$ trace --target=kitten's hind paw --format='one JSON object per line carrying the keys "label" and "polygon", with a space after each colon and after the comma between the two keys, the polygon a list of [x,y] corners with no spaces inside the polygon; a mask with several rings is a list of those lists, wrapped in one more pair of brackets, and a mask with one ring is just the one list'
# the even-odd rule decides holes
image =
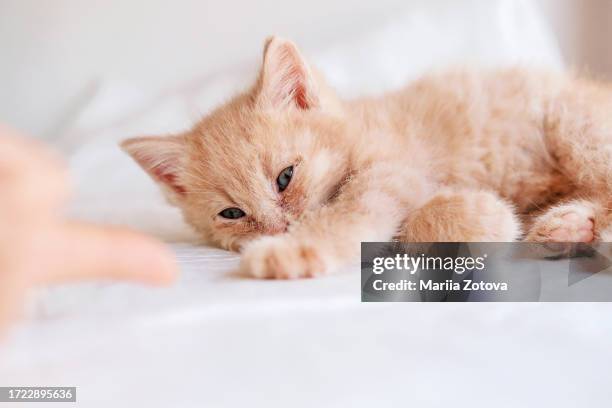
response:
{"label": "kitten's hind paw", "polygon": [[595,212],[593,207],[584,202],[575,202],[552,208],[537,219],[524,240],[534,242],[582,242],[589,243],[595,240]]}
{"label": "kitten's hind paw", "polygon": [[260,238],[245,247],[241,261],[240,269],[243,274],[257,278],[282,279],[310,278],[325,274],[329,269],[322,255],[312,246],[299,243],[287,236],[280,235]]}

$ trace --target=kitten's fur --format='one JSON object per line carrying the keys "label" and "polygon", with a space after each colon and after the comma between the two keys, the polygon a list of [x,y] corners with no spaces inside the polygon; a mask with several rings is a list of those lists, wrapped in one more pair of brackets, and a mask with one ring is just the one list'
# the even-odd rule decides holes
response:
{"label": "kitten's fur", "polygon": [[[162,186],[169,200],[182,209],[186,220],[212,244],[243,252],[242,268],[251,276],[281,278],[309,277],[331,271],[338,265],[358,258],[360,242],[398,239],[410,241],[510,241],[523,238],[534,241],[587,241],[612,238],[612,179],[612,90],[602,85],[564,75],[511,69],[483,72],[458,71],[428,75],[398,91],[379,97],[342,102],[312,67],[308,66],[293,43],[274,37],[266,42],[261,74],[253,87],[214,111],[186,133],[164,137],[146,137],[127,140],[121,146]],[[283,169],[294,164],[294,175],[286,191],[279,192],[275,180]],[[228,207],[240,207],[247,216],[234,220],[223,219],[218,213]]]}

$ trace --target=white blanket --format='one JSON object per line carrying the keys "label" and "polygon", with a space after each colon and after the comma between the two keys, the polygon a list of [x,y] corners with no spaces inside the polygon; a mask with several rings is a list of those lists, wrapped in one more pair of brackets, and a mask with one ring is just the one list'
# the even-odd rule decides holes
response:
{"label": "white blanket", "polygon": [[[129,225],[172,242],[183,273],[177,285],[168,289],[149,289],[119,284],[94,284],[60,287],[40,293],[32,306],[31,319],[20,326],[0,351],[0,385],[76,385],[79,407],[213,407],[276,406],[280,407],[455,406],[509,407],[530,406],[609,406],[610,304],[361,304],[359,276],[357,265],[337,275],[313,280],[285,281],[261,281],[239,278],[233,273],[239,257],[225,251],[194,245],[195,235],[184,225],[177,211],[166,204],[151,181],[115,146],[118,140],[139,134],[171,132],[189,126],[195,119],[255,76],[255,62],[187,82],[158,96],[120,84],[106,84],[100,88],[60,144],[69,156],[76,192],[71,215],[90,220]],[[527,1],[456,2],[452,7],[415,7],[388,24],[322,50],[305,50],[344,96],[380,92],[397,86],[424,71],[454,63],[481,64],[533,63],[557,68],[561,66],[559,54],[545,27]]]}

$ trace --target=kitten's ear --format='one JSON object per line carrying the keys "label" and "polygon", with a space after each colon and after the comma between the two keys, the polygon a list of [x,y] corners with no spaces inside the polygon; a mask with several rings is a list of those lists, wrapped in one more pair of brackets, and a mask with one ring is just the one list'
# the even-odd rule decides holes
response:
{"label": "kitten's ear", "polygon": [[276,37],[270,37],[266,42],[264,48],[264,59],[259,81],[259,102],[264,106],[279,109],[290,107],[296,107],[304,110],[319,107],[319,99],[315,79],[310,69],[302,57],[297,48],[292,42]]}
{"label": "kitten's ear", "polygon": [[180,198],[186,191],[184,186],[180,182],[180,174],[185,151],[185,143],[183,137],[179,136],[169,136],[165,137],[139,137],[126,140],[121,143],[121,148],[126,152],[157,182],[161,184],[170,199]]}

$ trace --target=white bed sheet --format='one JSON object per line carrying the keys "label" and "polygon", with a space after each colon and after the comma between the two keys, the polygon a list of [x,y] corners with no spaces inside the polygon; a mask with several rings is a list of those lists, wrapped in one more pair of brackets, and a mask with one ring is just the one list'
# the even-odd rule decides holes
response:
{"label": "white bed sheet", "polygon": [[[115,147],[118,139],[142,133],[172,131],[186,126],[252,77],[252,63],[195,81],[156,97],[122,85],[110,84],[102,88],[61,143],[68,155],[77,192],[71,214],[79,218],[129,225],[170,241],[181,265],[182,277],[176,286],[166,289],[150,289],[118,284],[94,284],[60,287],[39,293],[32,306],[31,319],[17,328],[0,352],[0,385],[77,385],[79,407],[237,407],[248,406],[311,407],[406,406],[435,407],[445,405],[495,407],[539,406],[576,407],[610,406],[609,374],[612,305],[602,304],[361,304],[358,266],[352,266],[337,275],[313,280],[287,281],[259,281],[240,278],[233,273],[239,260],[235,254],[194,244],[195,236],[182,222],[177,211],[165,204],[155,187],[137,167]],[[487,2],[467,1],[443,10],[433,7],[416,9],[383,27],[344,43],[310,54],[344,95],[384,91],[425,70],[458,61],[492,64],[527,61],[559,68],[560,58],[551,38],[528,3],[498,0]]]}

